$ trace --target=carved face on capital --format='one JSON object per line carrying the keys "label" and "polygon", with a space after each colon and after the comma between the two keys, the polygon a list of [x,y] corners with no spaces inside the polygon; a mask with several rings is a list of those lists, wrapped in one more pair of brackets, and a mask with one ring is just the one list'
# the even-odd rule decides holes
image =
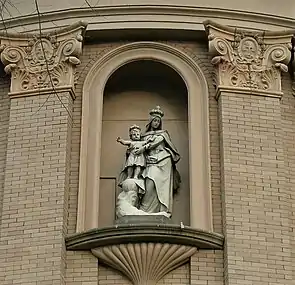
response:
{"label": "carved face on capital", "polygon": [[161,123],[161,119],[159,117],[155,117],[152,121],[151,123],[151,127],[154,129],[158,129]]}
{"label": "carved face on capital", "polygon": [[258,54],[258,45],[256,41],[252,38],[246,38],[242,40],[240,44],[240,55],[247,60],[252,60],[256,58]]}
{"label": "carved face on capital", "polygon": [[33,55],[35,59],[35,61],[41,61],[48,60],[52,57],[53,53],[53,49],[48,41],[44,40],[43,39],[41,43],[40,39],[34,46],[33,51]]}

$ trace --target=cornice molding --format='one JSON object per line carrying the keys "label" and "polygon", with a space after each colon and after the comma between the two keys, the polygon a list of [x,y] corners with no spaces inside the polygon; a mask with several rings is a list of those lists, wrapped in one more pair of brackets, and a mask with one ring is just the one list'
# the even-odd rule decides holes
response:
{"label": "cornice molding", "polygon": [[247,96],[250,95],[256,96],[269,97],[281,99],[283,95],[283,93],[281,92],[276,92],[274,91],[272,92],[260,90],[254,90],[250,88],[240,88],[229,86],[221,86],[221,85],[217,87],[216,92],[216,99],[218,100],[221,94],[230,94],[228,95],[235,94],[239,94]]}
{"label": "cornice molding", "polygon": [[86,28],[86,23],[80,22],[66,28],[60,29],[50,33],[44,34],[32,34],[0,33],[1,47],[0,45],[1,60],[5,66],[4,71],[11,75],[11,82],[10,95],[30,93],[33,90],[38,90],[38,94],[44,89],[52,89],[64,86],[70,86],[74,87],[75,81],[75,66],[80,64],[79,57],[82,51],[83,34]]}
{"label": "cornice molding", "polygon": [[[174,24],[181,25],[185,23],[190,24],[202,23],[204,19],[208,18],[213,19],[221,19],[239,21],[246,23],[250,22],[264,25],[268,25],[286,28],[295,28],[295,22],[293,18],[253,12],[218,8],[174,5],[128,5],[117,5],[81,8],[74,8],[42,13],[42,23],[49,23],[53,21],[62,21],[66,19],[89,19],[89,25],[91,26],[97,24],[110,25],[116,23],[118,24],[118,29],[124,23],[128,22],[132,16],[153,15],[161,15],[166,16],[165,20],[161,20],[161,17],[156,20],[151,19],[150,21],[154,23],[158,23],[162,21],[164,23],[169,22]],[[5,30],[5,28],[9,29],[21,26],[28,26],[38,24],[38,15],[34,14],[35,15],[28,15],[6,19],[5,20],[5,26],[0,22],[0,29]],[[109,19],[110,16],[118,16],[119,18],[114,21],[114,19]],[[103,23],[98,20],[103,18]],[[171,16],[173,18],[166,19]],[[191,30],[195,30],[192,26]]]}
{"label": "cornice molding", "polygon": [[204,24],[208,36],[209,44],[209,51],[212,55],[212,63],[215,67],[215,72],[214,77],[216,87],[222,86],[225,87],[234,87],[240,89],[251,90],[256,93],[262,91],[263,94],[267,93],[274,94],[281,93],[281,72],[288,72],[287,64],[291,61],[291,40],[294,31],[272,32],[255,32],[239,29],[235,29],[218,24],[208,20]]}
{"label": "cornice molding", "polygon": [[[84,21],[79,21],[71,25],[57,29],[52,30],[54,31],[49,31],[45,33],[41,32],[41,37],[58,37],[61,41],[63,37],[67,38],[73,34],[73,33],[78,32],[82,29],[82,34],[80,35],[84,36],[86,27],[87,27],[88,23]],[[40,33],[19,33],[0,30],[0,37],[1,41],[6,39],[10,41],[12,39],[27,42],[25,41],[29,41],[33,38],[40,37]]]}
{"label": "cornice molding", "polygon": [[66,246],[68,250],[90,250],[94,248],[119,244],[134,243],[132,242],[140,243],[142,242],[147,243],[152,242],[178,244],[192,246],[201,249],[222,249],[223,245],[224,237],[220,234],[192,228],[186,226],[182,228],[178,225],[131,224],[129,225],[119,225],[91,230],[80,233],[73,234],[66,237]]}
{"label": "cornice molding", "polygon": [[60,94],[65,92],[69,93],[72,99],[75,100],[76,97],[75,92],[73,88],[73,86],[60,86],[53,88],[47,88],[37,89],[25,91],[16,92],[8,93],[8,94],[11,99],[16,98],[26,97],[33,96],[37,96],[41,94],[43,95],[47,95],[56,93]]}

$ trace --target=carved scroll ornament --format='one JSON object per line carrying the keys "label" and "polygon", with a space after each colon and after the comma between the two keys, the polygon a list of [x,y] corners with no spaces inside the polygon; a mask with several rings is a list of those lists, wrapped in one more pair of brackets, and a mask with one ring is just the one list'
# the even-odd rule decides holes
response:
{"label": "carved scroll ornament", "polygon": [[74,86],[74,68],[81,62],[78,58],[82,50],[82,33],[86,26],[84,23],[79,23],[66,29],[60,30],[53,34],[41,35],[33,35],[29,38],[17,38],[21,35],[12,35],[8,38],[0,34],[1,42],[0,50],[1,54],[1,60],[5,66],[5,72],[10,73],[12,77],[11,88],[11,92],[18,92],[44,88],[50,88],[62,86]]}
{"label": "carved scroll ornament", "polygon": [[288,72],[287,64],[289,63],[291,55],[290,50],[291,37],[287,34],[280,37],[276,34],[252,33],[236,30],[218,25],[216,26],[210,22],[205,23],[209,41],[209,51],[213,56],[212,63],[215,67],[215,83],[216,87],[230,87],[245,88],[253,90],[260,90],[272,92],[281,92],[281,71]]}

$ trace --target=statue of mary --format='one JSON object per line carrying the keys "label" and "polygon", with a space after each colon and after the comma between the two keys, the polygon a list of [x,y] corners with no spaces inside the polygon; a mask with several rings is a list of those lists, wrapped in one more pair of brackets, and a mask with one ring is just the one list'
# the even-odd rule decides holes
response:
{"label": "statue of mary", "polygon": [[[144,155],[145,161],[145,165],[140,175],[133,178],[128,178],[125,170],[123,170],[119,179],[119,186],[122,187],[122,192],[118,195],[117,210],[117,216],[120,217],[127,215],[162,215],[168,217],[172,216],[173,193],[179,188],[180,182],[180,176],[176,168],[176,164],[181,157],[172,142],[168,132],[162,129],[162,119],[164,114],[159,106],[149,112],[150,116],[148,124],[146,126],[146,132],[140,137],[143,142],[138,148],[134,150],[134,155]],[[131,196],[131,200],[127,197]]]}
{"label": "statue of mary", "polygon": [[173,192],[179,188],[180,182],[180,176],[176,168],[176,164],[180,158],[179,154],[172,142],[168,131],[162,129],[162,117],[165,115],[158,105],[156,108],[150,111],[150,115],[149,122],[146,127],[146,131],[143,135],[143,140],[147,141],[151,141],[143,147],[137,150],[137,153],[144,153],[146,157],[146,167],[142,174],[145,184],[145,193],[143,196],[139,209],[145,212],[150,213],[165,212],[172,215]]}

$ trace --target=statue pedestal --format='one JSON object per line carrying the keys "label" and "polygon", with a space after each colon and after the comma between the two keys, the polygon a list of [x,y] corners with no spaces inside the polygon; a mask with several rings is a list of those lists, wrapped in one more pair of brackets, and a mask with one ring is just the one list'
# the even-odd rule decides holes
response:
{"label": "statue pedestal", "polygon": [[116,225],[126,225],[135,224],[133,225],[140,224],[156,224],[154,225],[161,224],[172,224],[171,220],[167,217],[163,215],[142,215],[144,216],[136,215],[125,215],[125,216],[118,218],[115,222]]}

